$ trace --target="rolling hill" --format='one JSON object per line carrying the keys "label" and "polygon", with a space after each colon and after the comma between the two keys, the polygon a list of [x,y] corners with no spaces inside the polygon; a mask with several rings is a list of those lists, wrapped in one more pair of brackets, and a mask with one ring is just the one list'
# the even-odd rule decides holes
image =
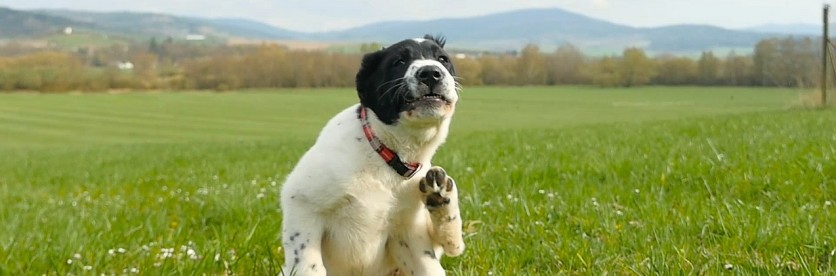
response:
{"label": "rolling hill", "polygon": [[39,10],[34,13],[44,14],[57,17],[63,17],[71,20],[95,25],[103,31],[117,33],[131,33],[146,36],[160,36],[183,37],[188,34],[200,34],[222,38],[246,38],[269,39],[293,39],[300,38],[304,34],[280,28],[251,20],[234,18],[212,19],[177,16],[164,14],[132,12],[90,12],[66,10]]}
{"label": "rolling hill", "polygon": [[81,27],[91,27],[90,24],[79,22],[69,19],[63,17],[16,10],[0,7],[0,38],[23,38],[37,36],[50,35],[60,33],[65,27],[73,25]]}
{"label": "rolling hill", "polygon": [[734,30],[704,25],[678,25],[653,28],[639,28],[617,24],[556,8],[522,10],[465,18],[449,18],[421,21],[401,21],[381,22],[339,31],[309,33],[292,31],[252,20],[236,18],[209,19],[150,13],[126,12],[93,12],[62,10],[17,11],[8,9],[0,9],[0,28],[0,34],[11,33],[11,37],[39,36],[65,26],[78,26],[105,34],[126,35],[144,39],[154,36],[181,38],[188,34],[201,34],[220,41],[236,38],[263,40],[288,40],[333,43],[362,43],[371,42],[390,43],[407,37],[418,36],[428,33],[445,35],[459,48],[500,51],[517,50],[530,43],[536,44],[547,52],[564,43],[572,43],[588,52],[609,53],[619,52],[626,47],[641,47],[654,52],[697,52],[705,50],[751,48],[760,40],[777,34],[758,31]]}
{"label": "rolling hill", "polygon": [[[765,33],[781,34],[802,35],[821,35],[822,29],[822,25],[810,24],[768,24],[747,28],[743,30],[747,31]],[[835,25],[830,23],[830,30],[834,30]]]}
{"label": "rolling hill", "polygon": [[699,51],[720,48],[749,48],[770,34],[732,30],[704,25],[678,25],[654,28],[637,28],[613,23],[554,8],[550,9],[529,9],[468,18],[442,19],[426,21],[381,22],[342,31],[314,34],[316,39],[333,39],[353,41],[378,41],[391,42],[402,38],[404,34],[410,34],[426,32],[435,33],[443,33],[460,47],[494,49],[518,49],[531,42],[539,45],[547,51],[563,43],[571,43],[588,50],[593,49],[604,51],[619,51],[626,47],[641,47],[652,51],[667,52],[682,52]]}

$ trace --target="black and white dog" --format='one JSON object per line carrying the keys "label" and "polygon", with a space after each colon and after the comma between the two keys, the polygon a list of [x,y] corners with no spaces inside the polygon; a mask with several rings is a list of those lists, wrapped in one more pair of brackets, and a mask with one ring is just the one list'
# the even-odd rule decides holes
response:
{"label": "black and white dog", "polygon": [[441,167],[431,166],[431,160],[438,147],[445,141],[459,95],[453,63],[444,48],[445,39],[428,35],[423,38],[404,40],[381,50],[365,55],[356,78],[356,87],[360,102],[340,112],[327,123],[314,145],[303,156],[282,187],[281,202],[283,215],[282,238],[285,259],[284,274],[298,275],[445,275],[439,259],[442,255],[457,256],[463,252],[462,225],[455,182]]}

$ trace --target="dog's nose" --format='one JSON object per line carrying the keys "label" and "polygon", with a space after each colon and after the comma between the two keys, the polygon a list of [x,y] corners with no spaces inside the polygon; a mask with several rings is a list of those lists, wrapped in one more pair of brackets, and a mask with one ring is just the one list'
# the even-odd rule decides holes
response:
{"label": "dog's nose", "polygon": [[425,84],[430,87],[432,87],[444,78],[444,75],[442,71],[438,66],[429,65],[419,68],[416,74],[417,79],[421,82]]}

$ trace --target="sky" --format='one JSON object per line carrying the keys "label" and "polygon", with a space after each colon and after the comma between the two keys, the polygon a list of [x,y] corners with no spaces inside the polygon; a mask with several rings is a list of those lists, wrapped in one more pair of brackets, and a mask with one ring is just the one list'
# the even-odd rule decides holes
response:
{"label": "sky", "polygon": [[394,20],[425,20],[441,18],[460,18],[528,8],[559,8],[615,23],[638,27],[650,27],[677,24],[706,24],[729,28],[743,28],[768,24],[821,24],[822,5],[831,1],[813,0],[550,0],[426,0],[420,1],[386,0],[162,0],[0,0],[0,5],[16,9],[58,8],[93,11],[139,11],[214,18],[231,17],[251,19],[292,30],[310,32],[346,29],[376,22]]}

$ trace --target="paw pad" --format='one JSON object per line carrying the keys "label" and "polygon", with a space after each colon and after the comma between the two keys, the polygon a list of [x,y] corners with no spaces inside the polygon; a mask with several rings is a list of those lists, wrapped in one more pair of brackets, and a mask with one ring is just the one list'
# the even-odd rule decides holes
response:
{"label": "paw pad", "polygon": [[428,172],[424,178],[419,182],[419,188],[425,198],[425,204],[431,208],[442,206],[450,203],[449,193],[453,190],[454,186],[453,182],[447,175],[443,168],[439,167],[433,167]]}

